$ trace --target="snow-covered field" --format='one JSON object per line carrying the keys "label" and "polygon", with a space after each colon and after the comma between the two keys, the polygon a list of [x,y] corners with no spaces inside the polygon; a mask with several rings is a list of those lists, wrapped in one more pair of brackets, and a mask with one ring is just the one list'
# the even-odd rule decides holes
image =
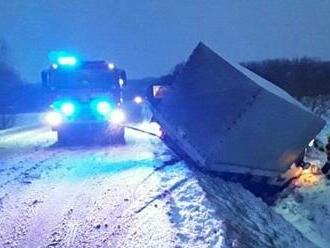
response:
{"label": "snow-covered field", "polygon": [[127,130],[126,137],[127,145],[112,147],[58,147],[55,143],[55,134],[46,127],[33,125],[25,128],[19,128],[0,132],[0,247],[181,247],[315,247],[303,235],[265,204],[240,186],[202,173],[178,159],[157,138]]}

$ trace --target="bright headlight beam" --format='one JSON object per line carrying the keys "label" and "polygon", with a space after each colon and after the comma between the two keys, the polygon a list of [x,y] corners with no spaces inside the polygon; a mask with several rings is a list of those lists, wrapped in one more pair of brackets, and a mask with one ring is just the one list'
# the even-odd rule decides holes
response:
{"label": "bright headlight beam", "polygon": [[47,113],[46,117],[45,118],[46,122],[50,125],[53,126],[57,126],[61,124],[63,120],[61,114],[57,112],[52,111],[52,112]]}
{"label": "bright headlight beam", "polygon": [[75,107],[73,103],[69,102],[65,102],[67,103],[63,103],[60,108],[61,112],[65,115],[67,116],[71,116],[75,111]]}
{"label": "bright headlight beam", "polygon": [[111,121],[115,124],[121,124],[125,121],[126,117],[124,111],[120,109],[118,109],[114,110],[111,114]]}
{"label": "bright headlight beam", "polygon": [[109,70],[113,70],[115,67],[116,66],[112,63],[108,63],[108,66]]}
{"label": "bright headlight beam", "polygon": [[137,104],[141,104],[143,102],[143,98],[141,96],[137,96],[134,98],[134,102]]}

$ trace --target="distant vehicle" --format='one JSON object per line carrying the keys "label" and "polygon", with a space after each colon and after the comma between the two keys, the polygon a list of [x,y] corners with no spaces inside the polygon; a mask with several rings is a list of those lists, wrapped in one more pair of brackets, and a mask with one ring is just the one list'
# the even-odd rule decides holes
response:
{"label": "distant vehicle", "polygon": [[59,56],[53,64],[46,70],[41,72],[43,87],[47,89],[52,96],[51,111],[47,113],[46,118],[47,122],[57,134],[58,143],[68,143],[84,141],[102,143],[113,143],[124,142],[124,128],[125,114],[122,108],[123,101],[122,94],[124,88],[126,84],[126,72],[118,68],[113,64],[105,61],[79,61],[75,56]]}

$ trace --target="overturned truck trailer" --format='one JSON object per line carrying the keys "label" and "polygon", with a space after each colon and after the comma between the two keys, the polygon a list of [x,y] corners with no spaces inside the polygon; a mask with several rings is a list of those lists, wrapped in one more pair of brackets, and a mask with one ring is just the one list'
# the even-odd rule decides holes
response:
{"label": "overturned truck trailer", "polygon": [[164,132],[163,140],[174,150],[204,169],[226,174],[250,176],[257,178],[267,179],[268,183],[280,185],[286,182],[281,176],[301,155],[308,144],[319,132],[325,124],[324,120],[316,116],[285,92],[273,84],[239,65],[229,62],[218,55],[201,42],[195,49],[189,59],[180,71],[174,75],[173,79],[167,87],[154,85],[150,105],[154,118],[161,126]]}

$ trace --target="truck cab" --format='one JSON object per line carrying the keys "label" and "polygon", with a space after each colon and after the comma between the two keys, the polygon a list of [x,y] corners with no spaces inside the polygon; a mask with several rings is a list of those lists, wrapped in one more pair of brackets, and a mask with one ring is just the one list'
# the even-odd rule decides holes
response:
{"label": "truck cab", "polygon": [[57,134],[57,138],[59,143],[87,142],[102,143],[124,142],[124,130],[125,114],[122,108],[123,100],[122,96],[124,88],[126,84],[126,72],[118,68],[113,64],[105,61],[80,61],[72,56],[67,56],[57,58],[56,63],[52,63],[48,69],[44,70],[41,74],[43,86],[47,91],[51,99],[50,111],[46,115],[46,121]]}

